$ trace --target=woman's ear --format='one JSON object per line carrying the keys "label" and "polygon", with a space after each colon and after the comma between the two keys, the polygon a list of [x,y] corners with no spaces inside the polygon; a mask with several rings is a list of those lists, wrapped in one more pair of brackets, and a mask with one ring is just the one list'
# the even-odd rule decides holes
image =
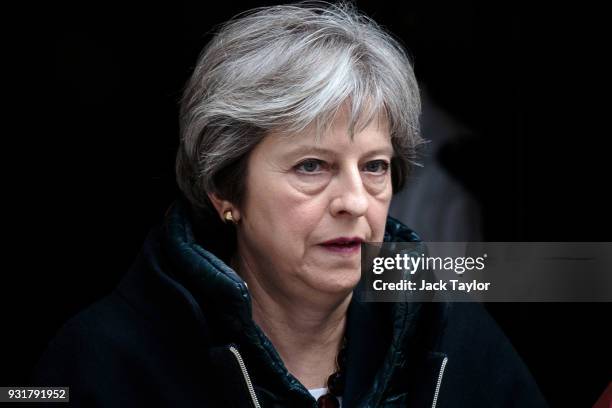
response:
{"label": "woman's ear", "polygon": [[240,212],[230,201],[222,199],[217,193],[208,193],[208,196],[214,207],[219,216],[223,222],[230,222],[237,223],[240,218]]}

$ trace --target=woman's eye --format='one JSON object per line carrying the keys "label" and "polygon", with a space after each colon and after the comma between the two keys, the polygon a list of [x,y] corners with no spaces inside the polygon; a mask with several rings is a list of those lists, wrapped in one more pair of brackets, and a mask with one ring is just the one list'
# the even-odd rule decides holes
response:
{"label": "woman's eye", "polygon": [[315,173],[320,172],[323,168],[323,161],[316,159],[308,159],[303,161],[296,166],[296,170],[301,173]]}
{"label": "woman's eye", "polygon": [[372,173],[381,174],[385,174],[387,171],[389,167],[389,163],[387,161],[383,160],[376,160],[366,163],[365,167],[365,171]]}

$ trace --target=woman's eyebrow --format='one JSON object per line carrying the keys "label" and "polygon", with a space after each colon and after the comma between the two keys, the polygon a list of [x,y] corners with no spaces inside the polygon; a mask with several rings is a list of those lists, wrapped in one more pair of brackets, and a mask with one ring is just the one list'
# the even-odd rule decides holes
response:
{"label": "woman's eyebrow", "polygon": [[293,156],[297,156],[305,154],[312,154],[325,155],[327,156],[335,154],[334,150],[322,148],[317,146],[299,145],[289,150],[288,154]]}
{"label": "woman's eyebrow", "polygon": [[[316,146],[299,145],[289,151],[288,154],[294,156],[305,154],[334,155],[337,154],[336,151]],[[380,155],[385,155],[394,156],[394,150],[391,146],[378,148],[366,151],[364,155],[372,156],[382,154]]]}
{"label": "woman's eyebrow", "polygon": [[370,150],[365,153],[369,156],[379,155],[383,155],[394,156],[394,149],[391,146]]}

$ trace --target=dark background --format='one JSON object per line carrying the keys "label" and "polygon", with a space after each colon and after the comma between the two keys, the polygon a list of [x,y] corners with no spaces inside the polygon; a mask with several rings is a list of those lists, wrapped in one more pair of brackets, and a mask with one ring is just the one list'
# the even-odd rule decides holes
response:
{"label": "dark background", "polygon": [[[177,193],[173,173],[174,155],[178,140],[178,102],[182,87],[213,27],[245,9],[277,2],[227,2],[213,7],[205,4],[113,5],[102,3],[50,9],[37,48],[23,50],[37,56],[30,81],[45,82],[51,89],[37,89],[25,95],[31,105],[44,106],[44,130],[25,134],[26,149],[37,152],[36,162],[20,151],[4,151],[7,159],[20,158],[20,171],[7,175],[24,178],[18,198],[10,200],[24,212],[6,214],[9,222],[18,219],[19,233],[12,236],[19,262],[9,271],[18,283],[4,286],[2,317],[5,326],[0,385],[26,385],[29,371],[56,330],[71,316],[112,289],[133,260],[150,226],[158,221]],[[475,136],[449,147],[444,156],[444,165],[478,200],[482,208],[485,241],[612,241],[610,229],[610,175],[607,68],[603,63],[609,50],[603,12],[584,2],[566,9],[555,3],[506,4],[482,1],[437,2],[433,1],[405,2],[357,1],[359,7],[402,40],[413,56],[417,78],[427,86],[434,100],[472,130]],[[591,407],[611,379],[610,304],[491,304],[487,306],[529,367],[552,406]],[[21,129],[29,129],[29,122],[43,122],[42,115],[30,114]]]}

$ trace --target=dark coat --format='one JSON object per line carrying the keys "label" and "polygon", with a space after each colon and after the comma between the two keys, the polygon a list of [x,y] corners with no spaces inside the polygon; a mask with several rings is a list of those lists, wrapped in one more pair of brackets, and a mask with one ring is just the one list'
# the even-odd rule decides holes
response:
{"label": "dark coat", "polygon": [[[315,407],[316,403],[302,384],[288,372],[274,347],[251,317],[251,299],[244,282],[224,261],[231,249],[223,224],[210,218],[206,231],[195,231],[186,205],[178,201],[169,210],[162,224],[151,231],[131,269],[113,292],[73,318],[61,329],[39,362],[33,378],[35,384],[51,386],[69,386],[71,406],[123,407],[251,407],[255,398],[260,407]],[[347,316],[347,374],[343,408],[362,407],[542,407],[546,405],[530,374],[506,338],[480,305],[471,303],[361,303],[354,295]],[[417,235],[393,218],[388,219],[384,241],[417,241]]]}

